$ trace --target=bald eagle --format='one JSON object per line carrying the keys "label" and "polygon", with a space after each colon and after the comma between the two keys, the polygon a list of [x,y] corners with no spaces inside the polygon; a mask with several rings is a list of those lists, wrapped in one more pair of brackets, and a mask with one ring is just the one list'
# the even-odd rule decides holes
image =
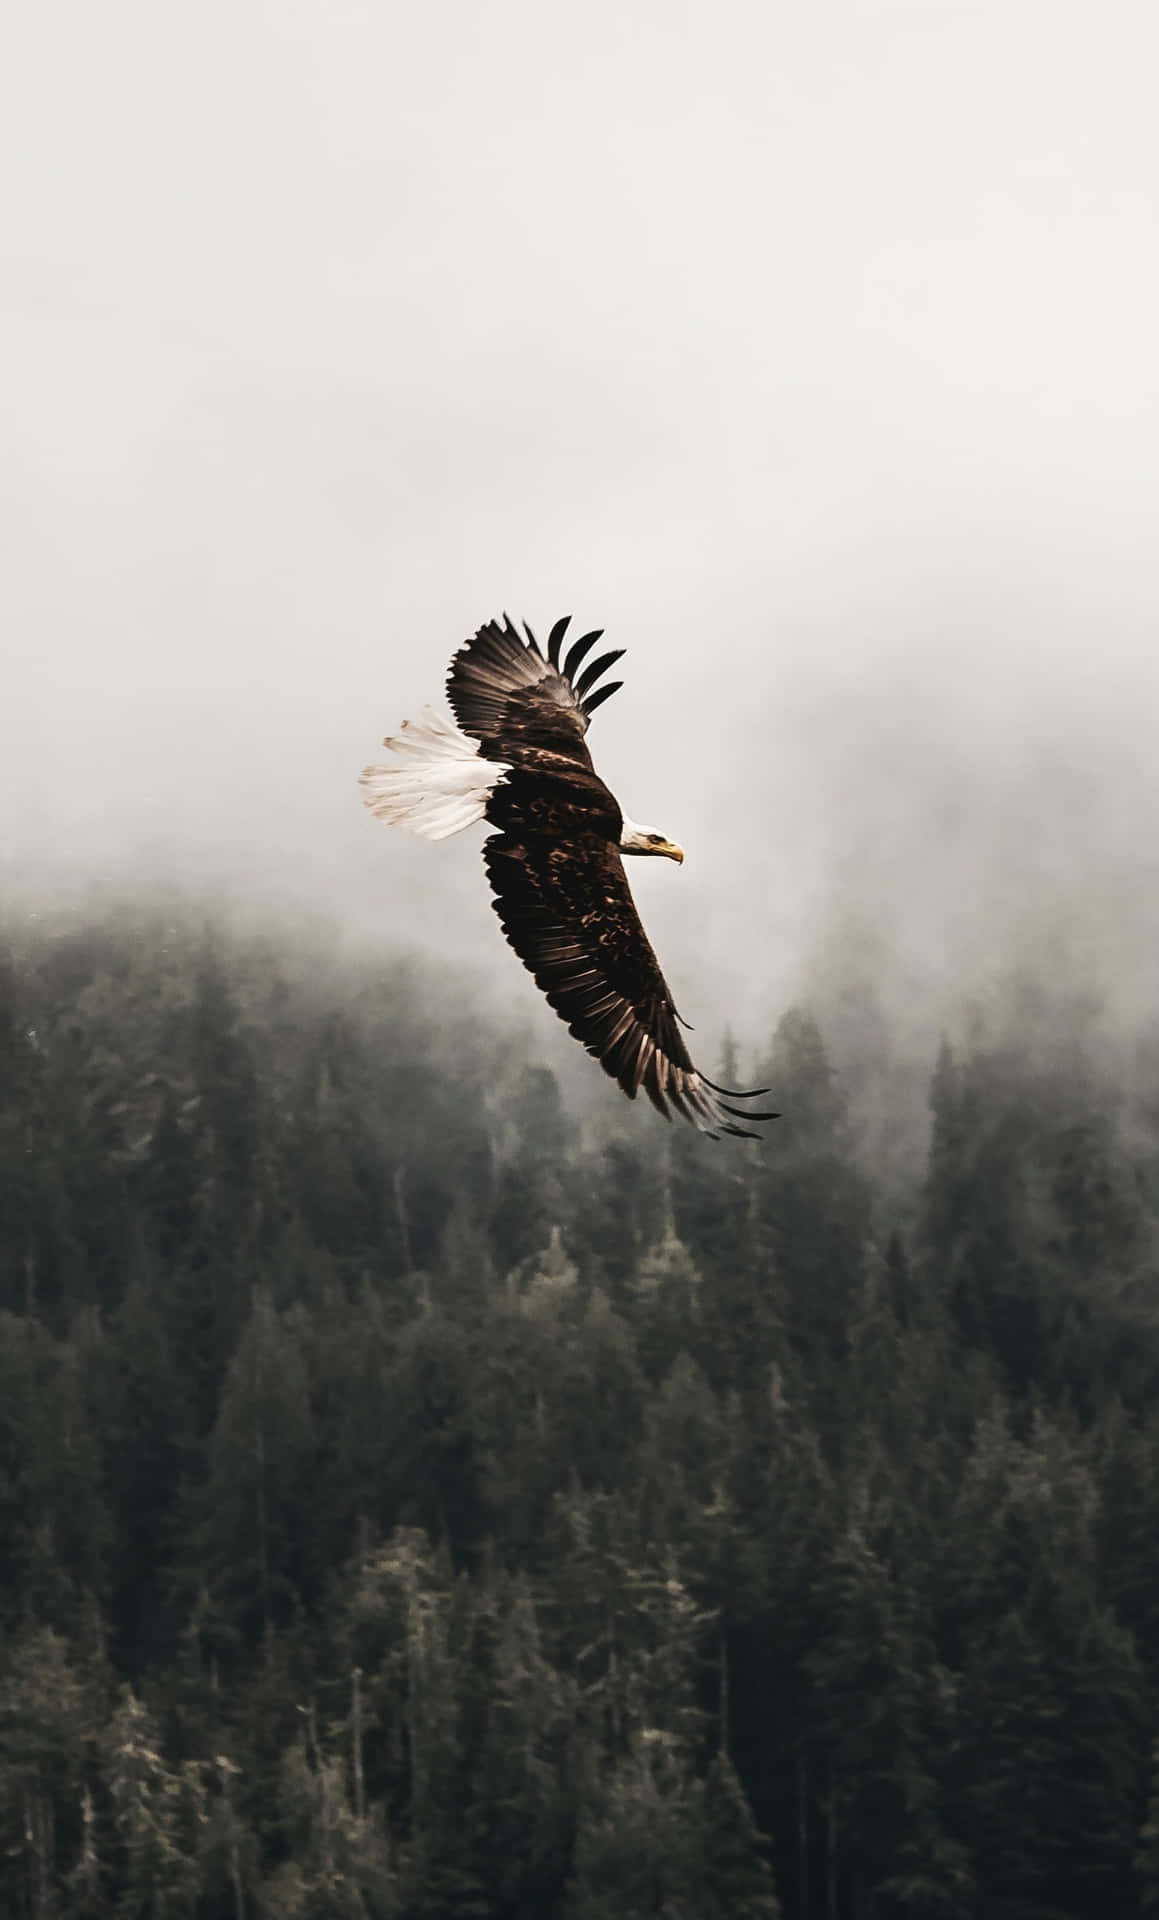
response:
{"label": "bald eagle", "polygon": [[458,726],[431,710],[384,741],[394,759],[365,769],[361,777],[366,805],[380,818],[430,839],[442,839],[484,817],[495,829],[482,848],[496,909],[509,943],[572,1033],[633,1100],[641,1087],[666,1118],[673,1109],[704,1133],[760,1137],[735,1121],[775,1118],[728,1104],[757,1096],[716,1086],[695,1068],[679,1031],[681,1021],[632,899],[620,855],[660,856],[683,862],[683,850],[662,833],[630,821],[595,771],[584,739],[592,715],[623,683],[594,687],[624,650],[607,651],[579,671],[603,632],[599,629],[573,641],[561,665],[560,650],[571,616],[553,626],[544,655],[529,626],[522,637],[507,615],[486,624],[452,658],[446,689]]}

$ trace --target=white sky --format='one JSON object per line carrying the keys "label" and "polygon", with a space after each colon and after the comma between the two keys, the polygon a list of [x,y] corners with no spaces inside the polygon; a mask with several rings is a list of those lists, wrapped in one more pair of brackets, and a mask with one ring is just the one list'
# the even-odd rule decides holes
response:
{"label": "white sky", "polygon": [[444,848],[409,843],[369,820],[352,782],[386,729],[440,693],[452,649],[503,606],[544,630],[564,610],[628,648],[625,687],[592,728],[596,763],[630,811],[685,842],[687,865],[636,863],[631,877],[679,1002],[699,1028],[761,1032],[816,953],[855,921],[907,982],[973,979],[1031,925],[1142,991],[1157,927],[1155,727],[1159,692],[1159,11],[1150,0],[806,0],[375,5],[336,0],[44,3],[8,22],[0,84],[2,283],[0,854],[10,873],[160,872],[325,907],[340,918],[507,968],[472,833]]}

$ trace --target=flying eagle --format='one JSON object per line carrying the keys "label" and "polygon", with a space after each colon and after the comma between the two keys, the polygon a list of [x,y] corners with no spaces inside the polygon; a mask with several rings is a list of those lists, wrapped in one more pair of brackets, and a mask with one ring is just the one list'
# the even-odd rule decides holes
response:
{"label": "flying eagle", "polygon": [[428,707],[419,723],[403,722],[399,734],[383,741],[395,759],[363,770],[364,802],[376,816],[430,839],[444,839],[483,817],[496,829],[482,848],[496,908],[508,941],[569,1029],[633,1100],[641,1086],[662,1115],[673,1109],[703,1132],[759,1137],[735,1121],[775,1118],[728,1104],[757,1097],[717,1086],[695,1068],[679,1031],[681,1021],[633,902],[620,855],[661,855],[682,863],[683,850],[661,833],[631,822],[595,771],[584,739],[593,712],[623,684],[594,685],[624,652],[608,651],[579,671],[603,631],[589,632],[571,645],[561,665],[560,652],[570,616],[551,628],[545,656],[528,626],[523,638],[507,616],[482,626],[451,662],[446,688],[457,726]]}

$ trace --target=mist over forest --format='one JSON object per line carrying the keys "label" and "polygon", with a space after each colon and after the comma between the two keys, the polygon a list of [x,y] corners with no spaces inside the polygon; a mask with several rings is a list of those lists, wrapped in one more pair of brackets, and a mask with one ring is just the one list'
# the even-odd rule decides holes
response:
{"label": "mist over forest", "polygon": [[1012,965],[925,1052],[874,990],[872,970],[785,1008],[742,1058],[728,1037],[708,1068],[760,1073],[782,1113],[761,1142],[711,1141],[629,1105],[572,1043],[547,1048],[514,997],[490,1003],[461,967],[171,892],[150,900],[6,914],[0,975],[0,1526],[7,1551],[0,1591],[0,1898],[14,1915],[595,1915],[1142,1914],[1159,1888],[1159,1565],[1159,1024],[1108,1019],[1091,992]]}

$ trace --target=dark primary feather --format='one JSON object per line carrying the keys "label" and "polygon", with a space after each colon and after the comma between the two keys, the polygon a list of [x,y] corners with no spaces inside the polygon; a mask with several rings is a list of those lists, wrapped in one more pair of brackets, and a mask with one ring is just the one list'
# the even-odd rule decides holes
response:
{"label": "dark primary feather", "polygon": [[574,682],[574,687],[577,698],[581,699],[600,677],[623,656],[625,650],[621,648],[606,652],[584,670]]}
{"label": "dark primary feather", "polygon": [[623,652],[612,652],[588,669],[578,684],[571,677],[601,633],[588,634],[571,647],[562,671],[558,663],[560,646],[568,620],[559,621],[551,632],[546,660],[529,628],[527,644],[506,614],[502,623],[490,621],[453,658],[446,682],[450,703],[462,730],[480,740],[485,758],[517,760],[520,747],[530,744],[563,753],[590,768],[590,757],[583,743],[591,712],[612,689],[587,697],[594,682]]}
{"label": "dark primary feather", "polygon": [[548,658],[552,665],[559,667],[559,654],[560,646],[570,623],[570,616],[563,616],[551,629],[548,639]]}
{"label": "dark primary feather", "polygon": [[589,720],[599,706],[620,689],[624,683],[620,681],[614,681],[592,694],[585,702],[585,711]]}
{"label": "dark primary feather", "polygon": [[562,671],[569,680],[573,678],[578,668],[596,643],[602,638],[603,629],[589,632],[572,644],[566,657]]}
{"label": "dark primary feather", "polygon": [[486,817],[499,830],[484,843],[484,854],[497,912],[510,943],[571,1031],[633,1100],[641,1088],[667,1118],[674,1110],[703,1131],[757,1136],[733,1122],[771,1118],[729,1104],[753,1097],[714,1087],[695,1069],[681,1035],[672,998],[638,916],[620,857],[621,807],[595,772],[584,738],[592,712],[621,684],[592,688],[623,651],[611,650],[575,676],[602,633],[590,632],[572,644],[560,668],[560,649],[570,620],[564,618],[551,628],[545,658],[529,627],[526,642],[506,615],[502,623],[490,621],[453,657],[446,685],[451,706],[462,729],[480,741],[483,756],[506,766],[487,804]]}

